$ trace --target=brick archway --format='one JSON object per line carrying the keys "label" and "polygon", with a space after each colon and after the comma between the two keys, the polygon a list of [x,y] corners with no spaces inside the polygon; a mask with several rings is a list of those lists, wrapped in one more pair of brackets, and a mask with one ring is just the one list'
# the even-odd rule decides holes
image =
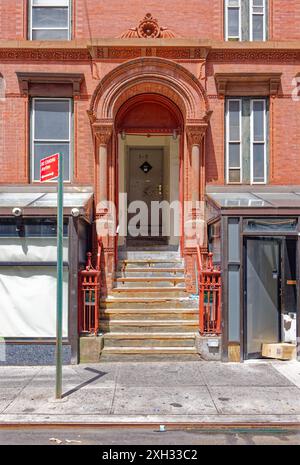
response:
{"label": "brick archway", "polygon": [[147,93],[158,94],[166,97],[172,101],[179,107],[184,117],[186,124],[192,124],[196,122],[206,122],[209,114],[209,105],[205,90],[197,78],[189,71],[179,64],[172,61],[160,58],[141,58],[129,61],[120,65],[106,75],[95,89],[91,102],[89,113],[93,120],[112,122],[120,107],[129,99],[137,95]]}

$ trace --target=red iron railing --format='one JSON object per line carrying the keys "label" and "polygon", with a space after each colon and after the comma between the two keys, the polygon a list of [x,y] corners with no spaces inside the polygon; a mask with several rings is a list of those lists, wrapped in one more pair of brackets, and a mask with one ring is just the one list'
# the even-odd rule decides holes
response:
{"label": "red iron railing", "polygon": [[198,278],[199,296],[199,312],[200,334],[221,334],[221,272],[219,268],[214,267],[213,260],[213,254],[202,249],[198,245],[197,250]]}
{"label": "red iron railing", "polygon": [[97,335],[99,330],[99,305],[100,295],[101,265],[102,245],[102,241],[98,239],[98,246],[96,266],[93,268],[92,261],[92,255],[89,251],[87,255],[87,261],[86,268],[80,272],[81,284],[81,304],[79,314],[79,332],[93,334]]}

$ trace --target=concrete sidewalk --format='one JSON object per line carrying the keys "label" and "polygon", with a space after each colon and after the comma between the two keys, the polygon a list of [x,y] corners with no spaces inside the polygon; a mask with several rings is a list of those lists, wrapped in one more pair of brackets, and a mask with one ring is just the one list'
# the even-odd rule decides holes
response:
{"label": "concrete sidewalk", "polygon": [[300,362],[252,362],[241,364],[224,364],[216,362],[124,362],[122,363],[105,363],[94,365],[67,366],[63,368],[64,390],[64,397],[62,401],[54,401],[55,372],[54,367],[0,367],[0,424],[115,424],[221,424],[254,424],[258,423],[281,424],[290,423],[300,425]]}

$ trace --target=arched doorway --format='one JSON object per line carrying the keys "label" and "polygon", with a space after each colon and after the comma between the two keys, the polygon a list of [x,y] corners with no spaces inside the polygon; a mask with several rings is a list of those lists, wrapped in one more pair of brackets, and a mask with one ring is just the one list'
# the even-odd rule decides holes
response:
{"label": "arched doorway", "polygon": [[135,247],[165,245],[174,248],[179,247],[181,208],[182,155],[181,142],[181,136],[183,132],[183,117],[179,108],[169,99],[161,95],[146,93],[131,98],[121,106],[116,116],[115,123],[115,128],[118,139],[117,148],[116,168],[118,181],[117,188],[119,193],[118,220],[122,231],[127,232],[119,236],[119,246]]}
{"label": "arched doorway", "polygon": [[[198,78],[183,66],[170,60],[160,58],[144,57],[122,63],[104,76],[94,92],[90,108],[88,112],[95,141],[95,197],[97,208],[96,220],[109,216],[106,206],[107,201],[117,205],[117,212],[119,208],[118,201],[120,190],[125,190],[125,184],[120,188],[120,163],[122,164],[121,146],[132,144],[140,148],[144,145],[138,140],[132,141],[133,138],[144,137],[143,142],[152,143],[163,137],[171,142],[176,138],[178,146],[178,161],[180,165],[177,184],[179,188],[178,197],[182,205],[180,240],[181,252],[185,262],[187,282],[190,289],[195,287],[195,270],[196,244],[205,241],[203,212],[197,206],[197,201],[204,201],[205,185],[205,135],[211,114],[206,93]],[[103,239],[106,270],[105,277],[108,289],[112,285],[117,255],[115,228],[107,228],[108,233]],[[203,234],[197,237],[185,234],[185,225],[198,223],[200,218],[203,226]],[[192,203],[193,207],[186,212],[185,203]],[[118,219],[110,222],[117,228]],[[161,155],[163,161],[168,158]],[[175,179],[170,174],[169,179]]]}

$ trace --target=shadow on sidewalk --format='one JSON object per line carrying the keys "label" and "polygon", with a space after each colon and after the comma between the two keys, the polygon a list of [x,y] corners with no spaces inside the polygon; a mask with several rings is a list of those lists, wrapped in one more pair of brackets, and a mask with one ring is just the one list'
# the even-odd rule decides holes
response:
{"label": "shadow on sidewalk", "polygon": [[85,368],[86,371],[89,371],[93,373],[96,373],[96,376],[90,379],[71,389],[62,395],[62,398],[65,398],[76,392],[90,384],[91,384],[101,378],[107,374],[107,372],[98,371],[98,370],[90,368]]}

